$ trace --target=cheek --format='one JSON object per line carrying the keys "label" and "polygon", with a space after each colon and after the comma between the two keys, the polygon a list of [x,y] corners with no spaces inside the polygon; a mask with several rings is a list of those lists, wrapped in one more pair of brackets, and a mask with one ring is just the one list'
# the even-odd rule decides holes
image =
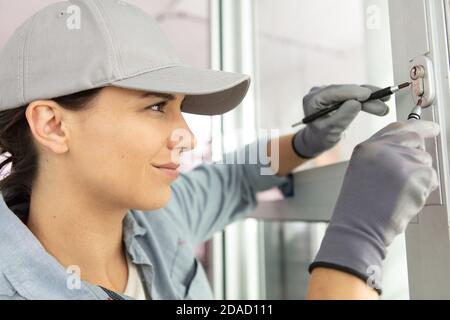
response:
{"label": "cheek", "polygon": [[78,179],[84,182],[91,191],[108,201],[112,201],[123,207],[148,210],[163,207],[171,196],[170,181],[163,175],[153,168],[151,164],[168,159],[156,155],[163,154],[167,139],[159,131],[126,124],[122,122],[114,126],[104,126],[94,131],[84,130],[79,136],[72,149],[74,157],[74,170]]}
{"label": "cheek", "polygon": [[134,159],[129,154],[122,157],[120,165],[118,166],[121,173],[109,177],[109,185],[105,186],[105,182],[98,176],[99,181],[103,181],[103,185],[112,191],[110,193],[115,195],[116,201],[121,198],[120,205],[127,208],[131,208],[141,210],[152,210],[164,207],[171,197],[171,190],[170,186],[172,181],[162,174],[151,165],[151,159],[145,158],[138,160]]}

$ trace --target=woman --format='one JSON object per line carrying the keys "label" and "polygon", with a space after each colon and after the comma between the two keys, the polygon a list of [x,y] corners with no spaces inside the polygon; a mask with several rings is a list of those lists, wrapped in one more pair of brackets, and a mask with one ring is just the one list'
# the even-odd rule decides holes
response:
{"label": "woman", "polygon": [[[12,163],[11,173],[0,182],[0,299],[159,299],[212,298],[205,272],[194,256],[193,248],[230,223],[250,212],[256,205],[256,192],[289,183],[286,175],[302,163],[335,145],[343,131],[361,110],[380,115],[386,114],[387,106],[381,101],[364,103],[373,89],[357,86],[334,86],[313,90],[304,100],[305,113],[309,113],[339,101],[347,101],[337,112],[302,129],[298,133],[280,138],[280,166],[270,175],[260,176],[261,164],[217,165],[199,166],[187,174],[177,174],[179,154],[195,147],[195,140],[180,111],[209,115],[221,114],[237,106],[246,94],[249,84],[248,75],[195,69],[182,63],[152,19],[140,10],[122,1],[106,0],[77,0],[53,4],[40,11],[19,27],[4,48],[0,57],[0,151],[11,154],[0,166]],[[384,248],[389,243],[382,235],[400,232],[411,213],[417,213],[436,181],[435,174],[422,147],[421,138],[438,134],[433,124],[397,124],[384,130],[359,149],[352,163],[358,175],[345,184],[344,195],[351,194],[355,181],[393,170],[392,179],[398,182],[394,189],[384,188],[392,206],[384,206],[377,215],[389,218],[395,215],[397,224],[379,225],[379,221],[361,213],[359,218],[375,227],[359,230],[360,224],[348,218],[349,206],[361,199],[370,207],[367,186],[356,186],[364,195],[342,197],[334,215],[339,226],[349,225],[359,231],[367,241],[343,259],[338,259],[328,250],[322,250],[314,266],[310,297],[338,297],[332,283],[344,284],[355,297],[371,297],[377,293],[363,281],[365,262],[383,260],[382,250],[371,250],[373,245]],[[381,154],[387,150],[393,155],[366,171],[374,145]],[[355,239],[332,227],[327,239],[341,238],[344,249],[351,248]],[[407,214],[394,210],[396,201],[416,196],[418,192],[421,196],[409,209]],[[406,179],[404,171],[394,170],[405,163],[410,171],[423,173],[416,180]],[[392,144],[403,146],[398,150],[391,148]],[[248,146],[236,152],[249,152]],[[354,264],[361,256],[364,263]],[[335,248],[340,258],[342,248]],[[330,284],[325,290],[322,281]]]}

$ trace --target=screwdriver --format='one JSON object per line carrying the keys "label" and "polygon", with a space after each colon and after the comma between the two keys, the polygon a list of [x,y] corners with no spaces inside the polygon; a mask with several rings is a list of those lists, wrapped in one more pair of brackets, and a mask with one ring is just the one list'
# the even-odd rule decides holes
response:
{"label": "screwdriver", "polygon": [[[410,81],[399,85],[385,88],[372,93],[368,99],[362,102],[363,103],[372,100],[376,100],[381,99],[393,94],[398,91],[411,85]],[[344,102],[341,102],[330,107],[319,111],[304,118],[303,120],[292,125],[292,128],[302,124],[308,124],[325,115],[340,108]]]}
{"label": "screwdriver", "polygon": [[422,108],[421,103],[422,105],[422,100],[421,97],[418,101],[417,105],[416,105],[408,116],[408,120],[420,120],[421,118],[421,114]]}

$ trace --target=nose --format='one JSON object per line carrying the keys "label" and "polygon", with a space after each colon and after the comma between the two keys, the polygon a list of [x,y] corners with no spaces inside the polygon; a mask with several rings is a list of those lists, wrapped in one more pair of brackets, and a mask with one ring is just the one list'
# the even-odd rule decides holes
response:
{"label": "nose", "polygon": [[183,116],[180,111],[180,113],[169,140],[169,147],[171,150],[176,149],[180,149],[181,152],[185,152],[194,149],[197,145],[197,139],[193,133],[190,129]]}

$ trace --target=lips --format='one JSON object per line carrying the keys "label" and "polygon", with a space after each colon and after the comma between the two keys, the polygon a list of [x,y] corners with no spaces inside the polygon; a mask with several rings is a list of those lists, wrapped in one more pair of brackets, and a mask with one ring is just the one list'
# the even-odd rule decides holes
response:
{"label": "lips", "polygon": [[153,165],[158,168],[175,169],[175,170],[179,168],[180,166],[180,164],[170,163],[166,163],[168,164],[160,165]]}
{"label": "lips", "polygon": [[159,170],[159,171],[172,178],[176,178],[179,174],[179,170],[178,170],[180,166],[179,164],[171,163],[167,163],[169,164],[159,165],[153,165],[153,167],[154,167]]}

